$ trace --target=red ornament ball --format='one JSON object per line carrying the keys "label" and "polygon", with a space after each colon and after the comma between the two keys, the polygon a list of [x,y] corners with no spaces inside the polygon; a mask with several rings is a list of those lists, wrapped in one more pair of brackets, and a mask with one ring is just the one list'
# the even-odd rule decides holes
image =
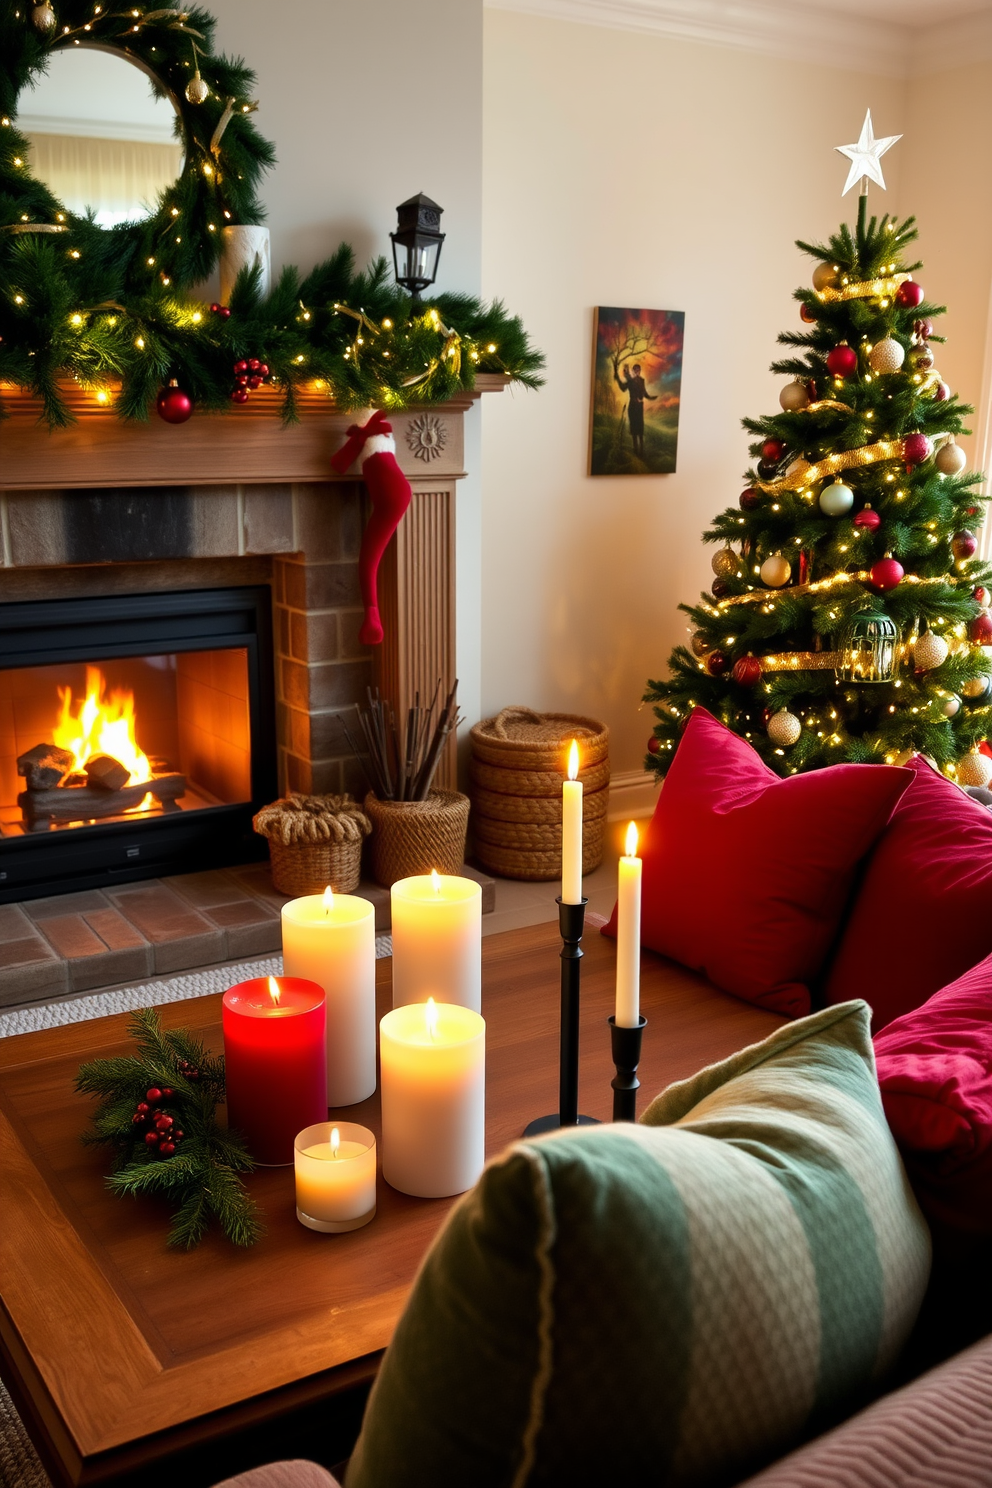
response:
{"label": "red ornament ball", "polygon": [[219,308],[218,313],[220,317],[225,320],[230,318],[232,312],[229,307],[221,305]]}
{"label": "red ornament ball", "polygon": [[921,304],[925,296],[923,288],[916,281],[908,280],[900,284],[895,294],[895,301],[901,308],[912,309]]}
{"label": "red ornament ball", "polygon": [[162,1095],[162,1091],[157,1087],[151,1087],[146,1092],[146,1100],[151,1103],[153,1103],[161,1099]]}
{"label": "red ornament ball", "polygon": [[248,360],[248,368],[250,372],[257,373],[261,365],[259,358],[252,358]]}
{"label": "red ornament ball", "polygon": [[170,1141],[164,1141],[159,1144],[159,1151],[162,1156],[171,1156],[175,1151],[175,1144]]}
{"label": "red ornament ball", "polygon": [[174,1095],[174,1091],[169,1087],[162,1087],[162,1099],[168,1099]]}
{"label": "red ornament ball", "polygon": [[259,375],[265,380],[268,380],[270,376],[270,369],[268,365],[264,363],[261,363],[258,370]]}
{"label": "red ornament ball", "polygon": [[162,389],[156,401],[156,410],[161,419],[171,424],[180,424],[186,422],[193,414],[193,402],[189,395],[179,387],[176,381],[172,380],[168,387]]}
{"label": "red ornament ball", "polygon": [[234,364],[233,370],[236,376],[237,375],[247,374],[249,367],[248,361],[241,359]]}
{"label": "red ornament ball", "polygon": [[951,544],[952,552],[956,559],[963,560],[971,558],[977,550],[977,540],[974,534],[965,529],[954,534]]}
{"label": "red ornament ball", "polygon": [[238,404],[243,404],[248,402],[250,396],[248,388],[245,386],[235,387],[230,396],[231,401]]}
{"label": "red ornament ball", "polygon": [[903,458],[908,468],[922,463],[932,455],[933,451],[932,441],[924,434],[917,432],[905,436],[903,443]]}
{"label": "red ornament ball", "polygon": [[730,586],[726,579],[718,577],[713,580],[711,587],[711,592],[716,599],[720,599],[726,596],[730,591]]}
{"label": "red ornament ball", "polygon": [[904,576],[904,569],[898,561],[891,557],[885,557],[874,564],[869,572],[869,577],[872,587],[881,593],[896,588]]}
{"label": "red ornament ball", "polygon": [[857,353],[846,343],[841,343],[829,352],[826,359],[827,368],[833,376],[846,378],[853,375],[857,368]]}
{"label": "red ornament ball", "polygon": [[760,660],[749,653],[747,656],[739,658],[732,668],[731,675],[734,681],[740,685],[749,687],[755,685],[760,681],[762,674],[762,669]]}
{"label": "red ornament ball", "polygon": [[877,531],[881,524],[881,516],[869,505],[867,505],[853,517],[853,525],[857,528],[871,532]]}
{"label": "red ornament ball", "polygon": [[978,586],[973,591],[973,597],[981,606],[985,607],[989,605],[992,600],[989,590],[982,586]]}
{"label": "red ornament ball", "polygon": [[258,389],[262,383],[262,378],[257,375],[252,375],[248,380],[248,387],[252,390]]}
{"label": "red ornament ball", "polygon": [[941,402],[947,400],[950,396],[951,391],[948,384],[940,380],[934,388],[932,395],[935,401]]}
{"label": "red ornament ball", "polygon": [[147,1102],[142,1101],[137,1104],[136,1109],[136,1114],[143,1116],[148,1113],[150,1108]]}
{"label": "red ornament ball", "polygon": [[713,650],[706,659],[706,668],[710,675],[715,676],[722,674],[727,668],[727,659],[725,655],[718,650]]}
{"label": "red ornament ball", "polygon": [[803,302],[800,306],[800,316],[803,321],[809,324],[815,323],[817,319],[816,313]]}
{"label": "red ornament ball", "polygon": [[769,438],[762,444],[761,453],[763,459],[775,463],[782,459],[787,447],[785,441],[775,438]]}
{"label": "red ornament ball", "polygon": [[159,1141],[159,1133],[153,1130],[147,1132],[144,1139],[146,1144],[150,1147],[156,1145]]}
{"label": "red ornament ball", "polygon": [[760,504],[761,497],[759,492],[752,487],[743,491],[740,496],[739,501],[741,509],[748,511],[757,509]]}
{"label": "red ornament ball", "polygon": [[647,750],[650,754],[655,755],[659,753],[660,749],[660,742],[656,736],[652,735],[647,742]]}
{"label": "red ornament ball", "polygon": [[210,311],[215,314],[219,313],[221,307],[218,302],[212,302],[209,307]]}
{"label": "red ornament ball", "polygon": [[983,611],[972,620],[969,629],[970,640],[980,645],[987,645],[992,644],[992,616],[987,611]]}
{"label": "red ornament ball", "polygon": [[931,320],[927,318],[922,318],[915,321],[913,329],[917,337],[921,340],[927,340],[933,335],[933,324]]}

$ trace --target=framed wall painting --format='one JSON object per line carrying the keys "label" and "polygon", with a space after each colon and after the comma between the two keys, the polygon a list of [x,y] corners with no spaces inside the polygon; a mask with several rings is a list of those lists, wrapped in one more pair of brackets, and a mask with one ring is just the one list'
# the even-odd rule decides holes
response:
{"label": "framed wall painting", "polygon": [[600,306],[594,310],[594,344],[589,459],[589,475],[633,475],[674,473],[676,466],[685,312]]}

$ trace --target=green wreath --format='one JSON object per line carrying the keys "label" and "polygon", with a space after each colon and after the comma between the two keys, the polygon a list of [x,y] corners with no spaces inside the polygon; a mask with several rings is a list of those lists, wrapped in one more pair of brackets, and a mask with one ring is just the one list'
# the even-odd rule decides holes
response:
{"label": "green wreath", "polygon": [[[231,296],[229,317],[215,313],[189,291],[216,267],[223,226],[260,222],[264,214],[256,194],[262,172],[274,163],[274,150],[252,124],[254,75],[243,63],[213,54],[214,19],[200,8],[124,6],[81,0],[0,0],[0,380],[39,395],[50,428],[74,422],[59,385],[69,378],[96,393],[125,419],[145,419],[162,385],[174,378],[203,411],[229,409],[237,362],[263,363],[281,391],[283,420],[297,418],[297,389],[316,383],[344,410],[371,405],[392,408],[442,401],[459,389],[471,388],[477,372],[491,372],[536,388],[544,360],[499,301],[487,306],[470,296],[444,295],[417,309],[392,280],[384,258],[359,274],[347,244],[306,276],[288,266],[268,296],[261,296],[257,272],[243,271]],[[29,169],[29,142],[16,126],[18,98],[54,51],[82,45],[117,52],[149,74],[157,91],[173,102],[186,159],[150,218],[103,229],[91,217],[72,214]]]}

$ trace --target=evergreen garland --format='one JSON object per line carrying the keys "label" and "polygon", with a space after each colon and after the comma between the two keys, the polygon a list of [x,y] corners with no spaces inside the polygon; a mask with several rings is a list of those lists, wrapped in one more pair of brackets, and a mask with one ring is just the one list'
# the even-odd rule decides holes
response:
{"label": "evergreen garland", "polygon": [[[415,309],[408,294],[393,284],[384,258],[358,274],[347,244],[307,275],[287,267],[266,299],[259,294],[257,275],[241,275],[226,318],[189,292],[216,267],[224,225],[261,222],[264,214],[256,193],[262,171],[274,163],[274,151],[252,125],[254,75],[243,63],[212,54],[214,19],[199,7],[115,8],[90,0],[54,0],[58,21],[49,33],[35,29],[28,0],[0,0],[0,380],[39,395],[50,428],[74,422],[59,385],[67,378],[95,392],[125,419],[146,419],[159,388],[174,378],[202,410],[229,410],[236,362],[252,357],[264,363],[282,392],[282,418],[296,420],[298,388],[316,383],[344,410],[373,405],[393,409],[442,401],[460,389],[471,389],[477,372],[494,373],[532,388],[541,385],[542,356],[531,347],[521,323],[501,305],[451,293]],[[157,89],[177,107],[177,136],[185,143],[185,164],[149,219],[106,229],[67,210],[29,170],[29,141],[16,125],[17,103],[27,83],[45,69],[51,52],[89,43],[116,50],[153,73]],[[185,91],[197,70],[209,92],[203,102],[190,102]]]}
{"label": "evergreen garland", "polygon": [[[912,434],[947,436],[965,433],[964,420],[972,411],[941,384],[926,343],[945,339],[917,328],[945,311],[936,304],[903,305],[891,286],[921,266],[904,252],[917,236],[914,218],[865,221],[863,204],[855,231],[845,225],[824,244],[798,242],[800,250],[835,272],[836,289],[795,291],[809,329],[777,337],[793,353],[770,370],[794,378],[808,390],[809,405],[742,422],[754,441],[741,502],[716,515],[703,541],[724,544],[712,591],[681,607],[691,622],[692,644],[672,651],[667,678],[649,681],[643,699],[658,706],[647,766],[662,776],[667,771],[689,712],[699,703],[751,742],[766,762],[783,775],[838,762],[893,762],[919,751],[953,774],[961,757],[992,734],[990,693],[980,691],[992,670],[983,627],[992,567],[977,557],[959,557],[956,549],[982,526],[985,500],[980,472],[943,474],[933,455],[907,466],[898,455],[839,469],[837,477],[855,490],[855,507],[842,516],[825,515],[817,499],[833,472],[782,488],[793,460],[818,461]],[[833,665],[817,665],[816,652],[842,653],[853,619],[863,613],[890,617],[901,636],[902,662],[889,682],[854,682],[838,676]],[[948,645],[944,663],[925,669],[914,665],[913,642],[927,628]],[[870,349],[888,335],[906,354],[900,370],[873,372]],[[870,582],[868,570],[889,554],[905,567],[905,579],[884,593]],[[765,587],[759,575],[764,560],[782,553],[793,568],[786,587]],[[769,718],[784,711],[803,726],[791,746],[767,734]],[[858,356],[854,372],[843,377],[831,374],[826,357],[844,341]],[[856,521],[868,504],[881,520],[875,530]],[[776,460],[762,456],[768,441],[776,441]],[[758,673],[750,657],[772,663]],[[794,662],[788,669],[776,664],[776,654]]]}
{"label": "evergreen garland", "polygon": [[[91,1130],[82,1139],[87,1143],[114,1147],[114,1168],[106,1183],[117,1196],[152,1196],[177,1205],[168,1239],[169,1246],[190,1249],[197,1245],[214,1217],[234,1245],[251,1246],[263,1233],[255,1208],[239,1176],[255,1167],[240,1137],[217,1126],[215,1106],[224,1099],[224,1060],[208,1054],[201,1042],[184,1030],[163,1031],[158,1015],[149,1008],[131,1013],[129,1030],[137,1044],[137,1054],[93,1061],[80,1067],[76,1090],[100,1098]],[[154,1112],[161,1111],[172,1122],[159,1133]],[[165,1137],[167,1151],[159,1151]]]}

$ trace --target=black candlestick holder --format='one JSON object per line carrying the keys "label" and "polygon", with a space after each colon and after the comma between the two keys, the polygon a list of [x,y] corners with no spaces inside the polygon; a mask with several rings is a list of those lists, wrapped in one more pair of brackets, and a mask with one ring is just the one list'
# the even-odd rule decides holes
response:
{"label": "black candlestick holder", "polygon": [[639,1015],[638,1025],[634,1027],[618,1026],[613,1015],[608,1020],[611,1032],[612,1057],[617,1073],[611,1084],[614,1092],[613,1107],[613,1122],[624,1121],[635,1122],[637,1094],[640,1084],[636,1073],[639,1066],[643,1031],[647,1021],[643,1015]]}
{"label": "black candlestick holder", "polygon": [[578,1113],[579,1023],[582,944],[586,898],[575,904],[564,903],[558,896],[559,920],[562,948],[560,954],[561,972],[560,1050],[559,1073],[559,1113],[535,1119],[526,1126],[524,1136],[533,1136],[566,1127],[599,1124],[597,1119]]}

